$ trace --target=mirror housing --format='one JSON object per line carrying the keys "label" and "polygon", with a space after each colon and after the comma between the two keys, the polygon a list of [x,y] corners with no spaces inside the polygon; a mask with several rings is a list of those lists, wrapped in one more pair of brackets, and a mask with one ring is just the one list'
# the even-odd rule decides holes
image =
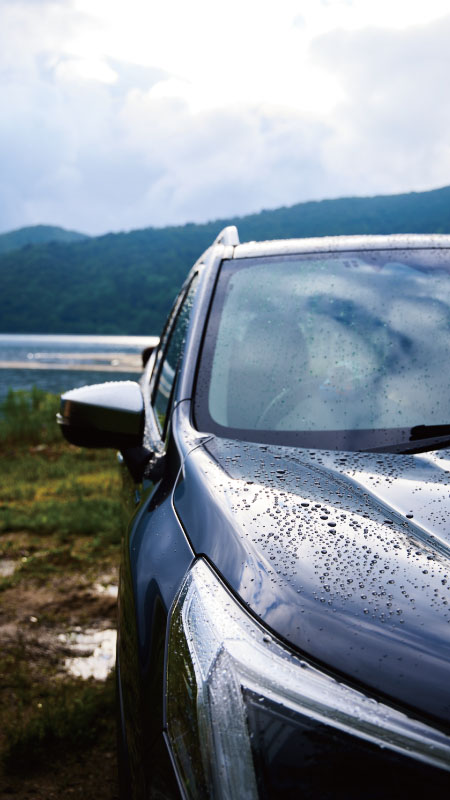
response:
{"label": "mirror housing", "polygon": [[144,402],[139,384],[133,381],[114,381],[91,385],[65,392],[61,397],[60,413],[56,417],[65,438],[71,443],[78,446],[124,450],[141,446],[144,432]]}

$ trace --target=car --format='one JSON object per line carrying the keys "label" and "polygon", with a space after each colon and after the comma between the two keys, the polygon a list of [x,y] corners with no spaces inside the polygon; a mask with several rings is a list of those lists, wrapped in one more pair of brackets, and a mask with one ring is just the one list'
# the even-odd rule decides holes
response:
{"label": "car", "polygon": [[449,600],[450,500],[450,235],[350,236],[240,243],[236,227],[227,227],[194,265],[178,296],[156,349],[148,358],[141,382],[112,382],[68,391],[62,396],[59,420],[65,437],[76,445],[119,449],[126,510],[119,592],[117,674],[121,789],[123,798],[317,799],[407,798],[450,789],[450,611]]}

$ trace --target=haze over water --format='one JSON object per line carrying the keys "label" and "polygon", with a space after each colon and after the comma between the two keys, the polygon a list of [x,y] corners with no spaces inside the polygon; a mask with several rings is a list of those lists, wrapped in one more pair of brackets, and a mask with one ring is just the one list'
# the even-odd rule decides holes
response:
{"label": "haze over water", "polygon": [[138,379],[141,371],[141,353],[144,348],[155,342],[154,337],[86,335],[0,334],[0,401],[6,396],[9,389],[30,389],[34,386],[50,392],[57,393],[90,383],[98,383],[110,380]]}

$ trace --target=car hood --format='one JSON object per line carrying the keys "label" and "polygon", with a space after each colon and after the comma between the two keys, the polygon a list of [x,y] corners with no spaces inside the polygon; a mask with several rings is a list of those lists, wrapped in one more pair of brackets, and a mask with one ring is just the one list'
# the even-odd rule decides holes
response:
{"label": "car hood", "polygon": [[238,596],[266,625],[305,656],[384,697],[413,709],[448,728],[450,721],[450,614],[448,577],[450,548],[450,450],[416,455],[345,453],[242,443],[212,437],[188,455],[174,493],[174,505],[195,552],[207,556]]}

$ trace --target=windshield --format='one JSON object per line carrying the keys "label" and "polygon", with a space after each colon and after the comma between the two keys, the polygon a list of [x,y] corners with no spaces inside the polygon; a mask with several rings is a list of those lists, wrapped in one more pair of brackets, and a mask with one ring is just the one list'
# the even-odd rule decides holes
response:
{"label": "windshield", "polygon": [[222,265],[202,354],[195,404],[196,421],[200,429],[229,437],[256,441],[351,450],[381,448],[414,438],[419,428],[435,430],[450,423],[450,252],[443,249],[427,249],[313,254],[225,261]]}

